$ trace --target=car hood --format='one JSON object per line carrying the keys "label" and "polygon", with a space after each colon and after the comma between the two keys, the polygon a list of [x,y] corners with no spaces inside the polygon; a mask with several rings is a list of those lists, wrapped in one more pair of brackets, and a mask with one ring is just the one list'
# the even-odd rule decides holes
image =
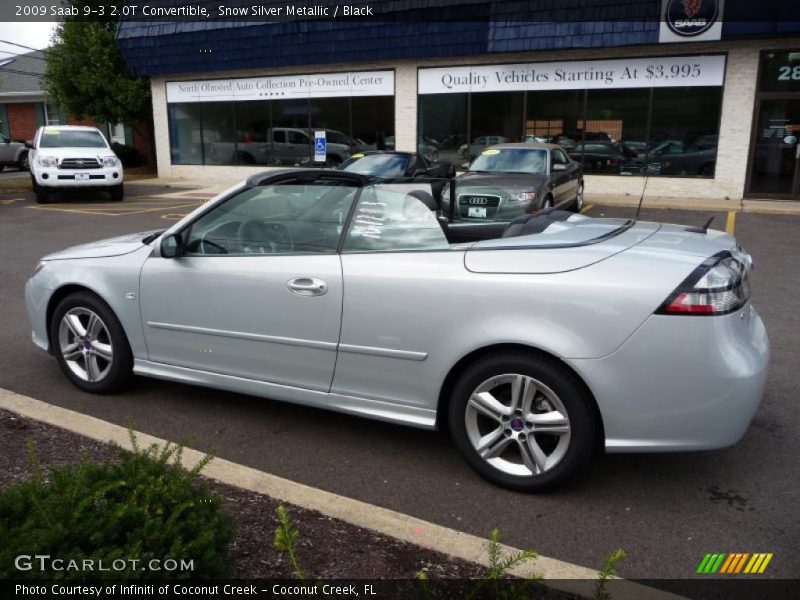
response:
{"label": "car hood", "polygon": [[530,191],[534,190],[546,182],[549,177],[545,174],[500,173],[480,173],[468,172],[456,178],[456,189],[477,186],[487,186],[498,187],[512,192],[523,191]]}
{"label": "car hood", "polygon": [[37,149],[38,155],[43,156],[53,156],[60,159],[65,158],[81,157],[85,158],[111,156],[115,154],[112,149],[108,148],[67,147],[44,147]]}
{"label": "car hood", "polygon": [[144,245],[142,240],[150,234],[154,233],[159,230],[155,230],[125,235],[74,246],[58,252],[52,253],[42,258],[43,261],[89,258],[97,258],[117,256],[133,252]]}

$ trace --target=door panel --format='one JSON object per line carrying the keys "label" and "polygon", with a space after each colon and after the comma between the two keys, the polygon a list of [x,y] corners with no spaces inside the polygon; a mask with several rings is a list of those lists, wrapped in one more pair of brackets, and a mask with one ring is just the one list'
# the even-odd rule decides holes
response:
{"label": "door panel", "polygon": [[748,192],[752,195],[772,195],[796,199],[800,197],[800,143],[800,99],[769,99],[760,101]]}
{"label": "door panel", "polygon": [[[328,391],[333,377],[341,317],[342,297],[341,263],[339,255],[185,256],[171,259],[152,256],[145,264],[141,276],[140,299],[144,332],[151,361],[199,369],[318,390]],[[294,280],[294,288],[307,287],[318,281],[324,282],[324,293],[303,293],[303,289],[290,289],[289,282]]]}

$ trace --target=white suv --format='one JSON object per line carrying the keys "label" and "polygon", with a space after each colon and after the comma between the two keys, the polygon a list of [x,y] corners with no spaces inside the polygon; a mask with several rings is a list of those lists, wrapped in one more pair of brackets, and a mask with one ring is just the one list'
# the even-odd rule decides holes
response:
{"label": "white suv", "polygon": [[124,196],[122,165],[105,138],[97,128],[85,126],[44,126],[37,129],[29,154],[29,161],[32,183],[38,204],[49,202],[50,193],[62,188],[104,188],[108,190],[112,200],[121,201]]}

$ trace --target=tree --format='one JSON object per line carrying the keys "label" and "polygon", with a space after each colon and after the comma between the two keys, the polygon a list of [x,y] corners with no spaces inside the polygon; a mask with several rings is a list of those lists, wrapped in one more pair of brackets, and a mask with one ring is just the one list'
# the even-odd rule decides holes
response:
{"label": "tree", "polygon": [[96,9],[104,5],[105,14],[88,20],[83,16],[68,17],[57,26],[54,35],[54,43],[46,52],[47,64],[42,84],[49,97],[63,107],[67,113],[78,119],[90,119],[96,122],[124,123],[132,126],[141,135],[145,135],[138,127],[138,120],[151,114],[150,84],[147,78],[134,76],[126,65],[116,41],[116,31],[119,18],[109,15],[110,4],[122,6],[123,0],[99,2],[95,0],[65,0],[65,5],[75,7],[81,16],[85,6]]}

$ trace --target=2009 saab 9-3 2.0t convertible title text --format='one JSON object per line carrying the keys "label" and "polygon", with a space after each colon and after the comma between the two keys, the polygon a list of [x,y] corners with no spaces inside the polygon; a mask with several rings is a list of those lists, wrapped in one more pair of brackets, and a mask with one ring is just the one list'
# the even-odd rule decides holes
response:
{"label": "2009 saab 9-3 2.0t convertible title text", "polygon": [[749,302],[750,257],[726,234],[712,230],[621,219],[597,219],[559,211],[523,216],[496,239],[454,244],[436,201],[420,189],[412,192],[353,173],[295,169],[252,176],[165,231],[121,237],[72,248],[43,258],[25,288],[34,343],[54,354],[67,377],[82,390],[107,393],[122,387],[132,373],[235,391],[428,428],[447,423],[458,449],[477,472],[495,483],[518,490],[539,491],[562,481],[586,463],[601,442],[609,453],[714,449],[736,443],[747,429],[762,395],[768,360],[768,339],[761,320]]}

